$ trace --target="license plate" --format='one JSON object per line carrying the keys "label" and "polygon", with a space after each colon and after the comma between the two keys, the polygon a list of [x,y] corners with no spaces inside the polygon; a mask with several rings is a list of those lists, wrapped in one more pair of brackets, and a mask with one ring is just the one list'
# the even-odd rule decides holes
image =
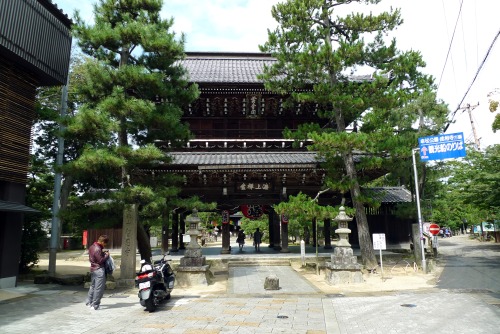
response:
{"label": "license plate", "polygon": [[148,282],[139,283],[139,289],[145,289],[150,287],[150,281],[146,281]]}

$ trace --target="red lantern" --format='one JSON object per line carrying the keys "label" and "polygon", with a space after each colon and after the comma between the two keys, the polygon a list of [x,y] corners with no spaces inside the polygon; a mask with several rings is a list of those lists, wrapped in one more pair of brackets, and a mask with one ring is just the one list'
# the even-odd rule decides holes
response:
{"label": "red lantern", "polygon": [[243,215],[247,218],[252,219],[256,219],[262,216],[264,212],[263,207],[260,205],[242,205],[240,208]]}

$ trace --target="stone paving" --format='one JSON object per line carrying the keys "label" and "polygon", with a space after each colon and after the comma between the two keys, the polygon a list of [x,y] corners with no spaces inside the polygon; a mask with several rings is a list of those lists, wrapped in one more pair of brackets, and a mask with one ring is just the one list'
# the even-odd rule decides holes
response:
{"label": "stone paving", "polygon": [[[217,291],[210,286],[187,289],[174,289],[172,299],[163,304],[153,313],[146,312],[140,305],[135,290],[107,290],[101,304],[101,310],[92,311],[83,304],[87,290],[82,287],[73,287],[50,284],[46,285],[22,284],[15,288],[0,290],[0,333],[103,333],[182,333],[186,334],[239,333],[344,334],[373,333],[465,333],[499,333],[500,323],[500,288],[496,279],[488,289],[449,289],[436,287],[427,289],[355,294],[325,293],[296,272],[291,266],[250,266],[246,267],[230,267],[227,282]],[[265,277],[270,274],[278,275],[280,290],[263,290]],[[468,282],[462,281],[462,286]]]}

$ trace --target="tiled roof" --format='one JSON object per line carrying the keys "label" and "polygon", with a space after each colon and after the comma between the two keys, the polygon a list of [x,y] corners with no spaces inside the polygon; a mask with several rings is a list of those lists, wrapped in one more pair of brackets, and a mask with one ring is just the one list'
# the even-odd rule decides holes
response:
{"label": "tiled roof", "polygon": [[223,168],[230,166],[240,166],[242,167],[251,165],[253,166],[258,165],[264,167],[264,165],[278,166],[309,165],[312,167],[316,166],[318,162],[316,158],[317,154],[313,152],[242,152],[173,152],[168,154],[173,158],[172,165],[198,166],[202,167],[209,166],[216,166]]}
{"label": "tiled roof", "polygon": [[[263,72],[265,66],[272,66],[277,60],[269,54],[261,53],[199,52],[188,52],[186,59],[182,60],[183,65],[189,73],[189,81],[199,83],[231,83],[254,84],[261,84],[264,82],[256,77]],[[348,77],[348,81],[360,82],[373,80],[373,75],[357,75]]]}
{"label": "tiled roof", "polygon": [[0,212],[24,212],[39,213],[39,211],[30,207],[24,205],[19,203],[6,201],[1,201],[0,199]]}
{"label": "tiled roof", "polygon": [[198,56],[194,55],[190,56],[188,53],[188,57],[182,61],[183,65],[187,70],[189,74],[190,81],[200,83],[263,83],[257,77],[257,75],[263,73],[264,65],[270,66],[276,62],[275,59],[265,55],[257,56],[258,55],[250,56],[251,55],[233,56],[229,55],[223,56]]}
{"label": "tiled roof", "polygon": [[372,188],[363,188],[363,192],[380,201],[384,203],[405,203],[412,202],[412,196],[410,191],[403,187],[376,187]]}

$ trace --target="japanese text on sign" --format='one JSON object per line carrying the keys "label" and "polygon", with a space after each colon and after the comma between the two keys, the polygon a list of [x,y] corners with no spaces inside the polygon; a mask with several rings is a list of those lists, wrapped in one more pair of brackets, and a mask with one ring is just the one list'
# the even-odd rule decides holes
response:
{"label": "japanese text on sign", "polygon": [[383,234],[373,234],[373,249],[376,250],[385,250],[386,248],[386,243],[385,234],[381,233]]}
{"label": "japanese text on sign", "polygon": [[423,161],[447,159],[452,158],[464,157],[466,154],[463,133],[455,133],[453,134],[449,134],[432,136],[419,138],[420,156]]}
{"label": "japanese text on sign", "polygon": [[266,191],[270,190],[270,184],[268,183],[259,183],[252,182],[248,183],[241,183],[237,186],[239,190],[244,191],[257,191],[262,190]]}

